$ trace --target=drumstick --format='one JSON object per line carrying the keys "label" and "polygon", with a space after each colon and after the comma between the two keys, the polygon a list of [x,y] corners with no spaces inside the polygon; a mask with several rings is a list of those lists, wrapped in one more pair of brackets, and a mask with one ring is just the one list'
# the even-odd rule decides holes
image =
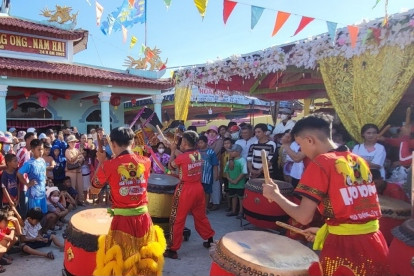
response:
{"label": "drumstick", "polygon": [[378,137],[380,137],[384,135],[391,127],[390,123],[389,125],[385,126],[378,134]]}
{"label": "drumstick", "polygon": [[24,222],[22,218],[15,207],[15,205],[8,192],[7,188],[4,187],[3,189],[2,187],[3,193],[9,203],[12,210],[15,214],[17,219],[18,219],[20,225],[23,226],[24,226]]}
{"label": "drumstick", "polygon": [[409,106],[406,111],[405,125],[408,125],[406,126],[410,125],[411,121],[411,109]]}
{"label": "drumstick", "polygon": [[169,141],[167,139],[164,135],[159,126],[160,125],[156,125],[156,127],[158,132],[161,136],[163,140],[169,143]]}
{"label": "drumstick", "polygon": [[[265,180],[265,183],[268,184],[272,183],[270,176],[269,170],[267,157],[266,152],[264,149],[262,149],[261,154],[262,164],[263,172]],[[270,204],[272,202],[269,198],[268,200]]]}
{"label": "drumstick", "polygon": [[280,221],[276,221],[275,224],[283,228],[291,231],[297,234],[300,234],[306,237],[309,235],[313,235],[310,233],[306,233],[301,229],[288,224],[284,223]]}

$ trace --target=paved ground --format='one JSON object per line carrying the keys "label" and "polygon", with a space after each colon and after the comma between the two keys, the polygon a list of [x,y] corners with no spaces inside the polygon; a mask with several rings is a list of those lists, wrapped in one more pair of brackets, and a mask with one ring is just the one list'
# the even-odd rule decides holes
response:
{"label": "paved ground", "polygon": [[[198,276],[209,275],[211,260],[209,256],[209,251],[202,246],[203,241],[195,231],[192,216],[188,216],[186,226],[187,228],[191,229],[191,235],[188,241],[183,243],[182,247],[179,251],[179,260],[166,259],[163,275],[171,276],[180,275],[196,275]],[[52,250],[55,256],[55,260],[51,260],[41,257],[22,255],[19,253],[11,254],[14,260],[12,265],[5,266],[7,270],[3,275],[28,275],[33,276],[58,275],[62,275],[63,261],[63,253],[59,249],[52,245],[50,248],[39,249],[46,252]],[[219,240],[224,235],[229,232],[243,230],[240,226],[240,221],[234,217],[226,217],[224,207],[216,211],[212,211],[208,215],[213,228],[216,232],[215,240]],[[56,233],[62,240],[62,229]],[[85,209],[81,207],[76,211]]]}

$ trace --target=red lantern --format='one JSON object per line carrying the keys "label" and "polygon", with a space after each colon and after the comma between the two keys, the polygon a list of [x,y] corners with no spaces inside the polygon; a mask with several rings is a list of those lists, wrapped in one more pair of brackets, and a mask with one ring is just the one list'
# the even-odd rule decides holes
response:
{"label": "red lantern", "polygon": [[14,110],[18,108],[18,104],[17,100],[14,100],[13,104],[13,108]]}
{"label": "red lantern", "polygon": [[30,92],[24,92],[24,95],[27,100],[31,94]]}
{"label": "red lantern", "polygon": [[132,99],[131,102],[132,105],[135,105],[137,101],[136,99]]}
{"label": "red lantern", "polygon": [[114,106],[115,109],[117,109],[121,102],[120,96],[113,96],[112,98],[111,96],[110,102],[112,106]]}
{"label": "red lantern", "polygon": [[98,104],[98,99],[96,98],[94,99],[92,100],[94,101],[92,101],[94,105]]}
{"label": "red lantern", "polygon": [[44,92],[39,92],[41,93],[37,93],[37,97],[38,97],[39,104],[42,108],[46,108],[48,104],[49,99],[49,95],[48,94]]}

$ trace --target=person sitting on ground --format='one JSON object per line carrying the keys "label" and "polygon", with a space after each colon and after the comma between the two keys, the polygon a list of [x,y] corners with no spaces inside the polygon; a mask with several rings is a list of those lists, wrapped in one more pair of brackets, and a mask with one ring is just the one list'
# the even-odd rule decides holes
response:
{"label": "person sitting on ground", "polygon": [[0,274],[7,270],[2,265],[7,265],[12,263],[12,259],[5,257],[5,253],[18,241],[18,238],[21,234],[21,227],[16,217],[10,216],[7,209],[0,209]]}
{"label": "person sitting on ground", "polygon": [[38,248],[47,247],[52,243],[62,250],[64,247],[63,243],[59,240],[57,236],[53,234],[42,234],[43,230],[40,223],[43,217],[42,209],[38,208],[33,208],[28,211],[27,215],[27,219],[25,220],[21,238],[22,246],[22,251],[28,254],[33,255],[42,256],[49,259],[53,260],[55,258],[52,251],[47,252],[47,253],[37,250]]}
{"label": "person sitting on ground", "polygon": [[[247,175],[248,177],[247,162],[241,155],[243,148],[239,145],[235,144],[228,150],[230,157],[234,163],[233,168],[231,168],[228,161],[224,170],[225,175],[229,182],[229,197],[232,201],[232,210],[225,215],[229,216],[236,216],[240,220],[243,216],[243,209],[242,205],[244,196],[244,191],[246,180]],[[236,211],[237,205],[240,207]]]}
{"label": "person sitting on ground", "polygon": [[411,203],[411,202],[407,195],[399,184],[393,183],[388,182],[383,179],[379,170],[377,169],[371,169],[372,179],[375,183],[377,191],[378,194],[386,196]]}
{"label": "person sitting on ground", "polygon": [[[72,186],[70,177],[66,176],[64,180],[62,189],[58,189],[63,192],[64,192],[65,197],[65,201],[71,203],[69,204],[73,205],[73,209],[76,209],[78,200],[78,193]],[[69,206],[66,206],[66,208],[69,208]]]}
{"label": "person sitting on ground", "polygon": [[56,186],[48,187],[46,192],[47,198],[47,204],[48,212],[42,222],[43,226],[46,230],[55,230],[56,225],[60,231],[63,227],[64,223],[66,223],[65,216],[68,214],[69,210],[65,208],[66,202],[63,192],[61,195],[59,190]]}

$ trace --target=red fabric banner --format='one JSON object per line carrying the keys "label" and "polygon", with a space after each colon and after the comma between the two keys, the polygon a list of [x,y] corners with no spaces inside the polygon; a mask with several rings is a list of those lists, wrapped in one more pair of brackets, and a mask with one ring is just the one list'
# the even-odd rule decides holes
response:
{"label": "red fabric banner", "polygon": [[230,1],[228,0],[224,0],[223,3],[223,20],[225,25],[227,21],[227,20],[235,7],[237,4],[237,2]]}
{"label": "red fabric banner", "polygon": [[316,18],[314,18],[303,16],[302,16],[302,18],[300,22],[298,27],[293,36],[297,35],[300,31],[302,31],[304,27],[305,27],[311,22]]}
{"label": "red fabric banner", "polygon": [[274,28],[272,35],[272,36],[276,35],[276,34],[281,28],[290,16],[292,14],[286,12],[278,11]]}

